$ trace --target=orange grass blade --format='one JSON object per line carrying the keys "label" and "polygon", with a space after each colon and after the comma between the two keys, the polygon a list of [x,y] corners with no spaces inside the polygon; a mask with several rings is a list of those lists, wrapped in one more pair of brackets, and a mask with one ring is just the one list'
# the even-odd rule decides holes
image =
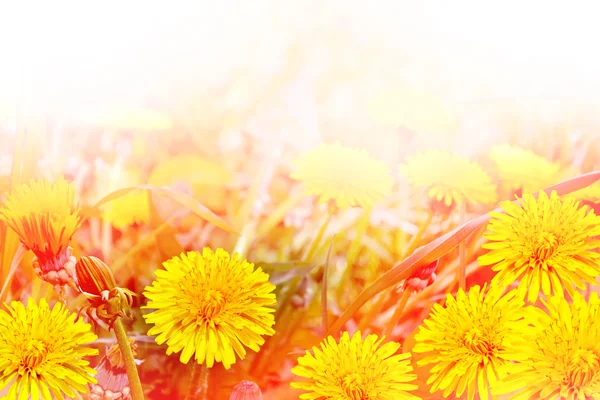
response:
{"label": "orange grass blade", "polygon": [[[362,291],[357,298],[342,314],[331,327],[328,334],[337,333],[354,315],[363,305],[380,292],[404,280],[421,266],[426,265],[438,259],[457,246],[472,233],[478,229],[490,219],[489,212],[467,222],[424,246],[418,249]],[[565,195],[584,188],[600,180],[600,171],[594,171],[559,183],[544,190],[548,195],[555,189],[559,195]],[[503,208],[499,207],[492,211],[503,212]],[[512,202],[517,203],[518,199]]]}
{"label": "orange grass blade", "polygon": [[22,259],[27,251],[23,245],[19,243],[18,247],[12,259],[11,265],[6,277],[3,283],[2,289],[0,291],[0,303],[4,302],[6,293],[13,276]]}
{"label": "orange grass blade", "polygon": [[333,235],[328,250],[326,260],[323,271],[323,275],[321,289],[321,308],[323,331],[325,334],[328,330],[328,298],[327,294],[328,288],[328,279],[330,260],[331,256],[331,252],[336,236],[337,235]]}
{"label": "orange grass blade", "polygon": [[192,197],[182,192],[177,191],[164,187],[158,187],[151,185],[140,185],[119,189],[114,191],[103,198],[94,205],[94,208],[98,208],[104,204],[121,197],[135,190],[147,190],[154,193],[164,195],[174,200],[199,216],[218,227],[228,232],[239,234],[240,233],[224,220],[215,214],[205,206]]}

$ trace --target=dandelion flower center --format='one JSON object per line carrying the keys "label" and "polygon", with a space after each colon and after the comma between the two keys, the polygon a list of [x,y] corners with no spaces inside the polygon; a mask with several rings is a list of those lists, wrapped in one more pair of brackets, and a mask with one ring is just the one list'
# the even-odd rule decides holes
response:
{"label": "dandelion flower center", "polygon": [[225,307],[226,299],[222,292],[217,290],[210,289],[204,293],[201,298],[197,299],[194,303],[195,310],[193,312],[197,313],[198,317],[197,325],[203,325],[207,320],[216,320]]}
{"label": "dandelion flower center", "polygon": [[463,345],[473,353],[476,355],[482,356],[481,358],[482,362],[488,360],[494,356],[501,344],[501,340],[497,340],[497,335],[491,332],[484,332],[481,328],[475,327],[466,332],[463,339]]}
{"label": "dandelion flower center", "polygon": [[559,242],[558,238],[554,233],[548,232],[541,232],[536,240],[535,240],[533,248],[533,255],[532,259],[536,261],[538,265],[539,265],[547,269],[547,265],[546,263],[553,255],[559,247]]}
{"label": "dandelion flower center", "polygon": [[367,399],[366,394],[365,386],[360,374],[356,373],[352,373],[347,375],[342,379],[341,386],[346,394],[349,400],[360,400]]}
{"label": "dandelion flower center", "polygon": [[579,388],[584,387],[594,380],[596,374],[600,369],[600,359],[599,355],[592,351],[587,349],[578,349],[573,356],[571,360],[567,360],[568,364],[566,374],[566,378],[563,386]]}
{"label": "dandelion flower center", "polygon": [[35,339],[31,339],[26,345],[22,356],[22,360],[21,365],[24,371],[19,374],[24,375],[26,370],[32,372],[39,366],[43,363],[48,352],[48,346],[43,342],[39,340]]}

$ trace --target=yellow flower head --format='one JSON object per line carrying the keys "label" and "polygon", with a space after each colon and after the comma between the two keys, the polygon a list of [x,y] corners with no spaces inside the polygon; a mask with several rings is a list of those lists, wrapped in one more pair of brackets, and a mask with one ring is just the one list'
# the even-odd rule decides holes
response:
{"label": "yellow flower head", "polygon": [[600,235],[600,217],[590,210],[586,213],[587,207],[580,207],[575,199],[561,199],[554,190],[549,198],[542,190],[537,200],[533,195],[525,194],[519,206],[509,201],[501,203],[506,213],[490,213],[492,218],[488,226],[488,231],[484,236],[491,242],[483,245],[489,252],[479,258],[479,265],[493,265],[492,269],[500,272],[492,279],[492,284],[500,284],[507,286],[520,279],[518,290],[522,297],[528,290],[528,299],[531,303],[538,298],[540,287],[545,295],[554,294],[563,296],[563,285],[571,296],[574,292],[573,285],[581,289],[585,288],[584,281],[595,283],[595,279],[600,273],[599,254],[591,250],[600,246],[600,241],[593,237]]}
{"label": "yellow flower head", "polygon": [[274,285],[268,281],[269,277],[261,268],[254,269],[254,265],[240,258],[238,254],[231,256],[221,248],[214,252],[208,248],[204,248],[202,254],[193,251],[171,259],[163,263],[165,270],[156,270],[157,277],[152,286],[146,287],[144,295],[150,300],[145,308],[157,310],[145,315],[146,322],[156,325],[148,331],[150,335],[157,335],[156,340],[157,344],[168,343],[167,355],[181,351],[180,362],[187,363],[195,352],[195,360],[201,364],[205,362],[208,367],[212,367],[215,361],[221,362],[227,370],[236,360],[236,354],[239,359],[245,358],[246,353],[245,346],[257,352],[264,342],[263,335],[273,335],[274,309],[268,306],[275,304]]}
{"label": "yellow flower head", "polygon": [[110,202],[107,206],[103,214],[104,218],[111,222],[114,227],[118,229],[123,229],[134,224],[144,225],[149,223],[150,217],[150,206],[147,191],[139,190],[135,190],[125,195]]}
{"label": "yellow flower head", "polygon": [[87,384],[96,382],[93,376],[95,372],[84,357],[98,354],[98,350],[81,346],[93,342],[97,337],[91,331],[91,326],[80,319],[75,321],[76,315],[68,311],[62,304],[58,303],[51,309],[43,298],[38,305],[30,298],[26,307],[20,302],[13,301],[10,306],[6,306],[8,311],[0,310],[0,384],[0,390],[11,383],[7,398],[12,399],[41,399],[45,400],[69,398],[74,398],[77,392],[83,393],[87,392]]}
{"label": "yellow flower head", "polygon": [[74,203],[75,190],[73,185],[61,178],[56,184],[52,184],[46,180],[32,180],[25,184],[19,185],[11,192],[7,194],[5,203],[0,209],[0,219],[16,232],[24,246],[33,251],[37,255],[36,271],[42,278],[53,284],[66,284],[72,280],[75,260],[70,254],[68,246],[73,235],[81,224],[79,210]]}
{"label": "yellow flower head", "polygon": [[500,179],[503,185],[514,191],[521,190],[522,193],[531,193],[552,185],[556,183],[560,177],[560,165],[552,162],[536,154],[529,150],[505,144],[494,146],[491,150],[489,155],[490,159],[494,162]]}
{"label": "yellow flower head", "polygon": [[460,398],[467,389],[469,400],[474,399],[477,391],[482,398],[487,398],[488,388],[511,371],[511,361],[519,359],[519,345],[526,345],[522,338],[521,333],[528,325],[522,314],[523,301],[517,298],[514,290],[502,296],[502,287],[492,287],[485,295],[485,285],[482,291],[478,285],[470,288],[468,295],[460,288],[455,298],[448,293],[445,307],[435,304],[429,317],[424,321],[415,337],[416,344],[412,351],[416,353],[426,353],[424,358],[418,361],[418,365],[433,364],[430,370],[431,375],[427,382],[432,393],[441,389],[445,398],[453,392]]}
{"label": "yellow flower head", "polygon": [[400,173],[407,178],[409,185],[427,190],[427,194],[432,200],[441,201],[448,207],[461,203],[464,198],[474,204],[493,204],[496,200],[496,188],[488,174],[476,163],[452,153],[438,150],[431,150],[407,157],[406,162],[400,168]]}
{"label": "yellow flower head", "polygon": [[305,355],[298,359],[298,365],[292,369],[292,373],[309,380],[291,383],[291,387],[308,391],[298,398],[311,400],[320,399],[353,400],[369,399],[376,400],[395,400],[420,399],[409,392],[418,388],[416,384],[407,383],[416,380],[416,375],[412,373],[412,367],[410,361],[410,353],[397,354],[401,344],[394,342],[389,342],[382,345],[384,338],[379,339],[377,335],[368,335],[363,341],[359,330],[351,339],[347,331],[343,333],[338,344],[331,335],[321,343],[321,350],[314,346],[312,355],[308,350]]}
{"label": "yellow flower head", "polygon": [[570,400],[600,399],[600,303],[597,293],[592,293],[588,304],[582,295],[576,292],[571,305],[561,296],[552,296],[548,301],[542,300],[548,311],[531,307],[533,327],[529,345],[520,349],[527,354],[519,366],[515,366],[512,374],[500,382],[493,390],[495,394],[517,392],[510,398],[519,399],[544,399],[553,400],[558,398]]}
{"label": "yellow flower head", "polygon": [[350,206],[357,206],[369,209],[376,202],[390,194],[393,183],[393,179],[389,170],[384,163],[374,159],[364,150],[345,147],[337,144],[323,144],[308,152],[298,159],[291,177],[302,181],[310,194],[319,196],[322,203],[332,200],[336,202],[337,206],[344,209]]}

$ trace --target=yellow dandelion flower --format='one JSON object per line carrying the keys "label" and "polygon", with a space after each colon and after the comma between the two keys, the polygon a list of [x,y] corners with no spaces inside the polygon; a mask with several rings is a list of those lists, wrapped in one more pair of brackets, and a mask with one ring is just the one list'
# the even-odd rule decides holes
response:
{"label": "yellow dandelion flower", "polygon": [[600,246],[600,241],[594,237],[600,235],[600,217],[586,207],[580,207],[574,198],[561,199],[554,190],[548,198],[545,192],[540,192],[538,200],[531,194],[524,195],[520,206],[508,201],[501,204],[506,213],[490,213],[493,218],[488,225],[488,232],[483,236],[491,242],[483,245],[489,252],[479,258],[479,265],[492,265],[492,269],[499,272],[493,279],[491,283],[507,286],[520,279],[518,289],[523,298],[528,291],[528,301],[533,302],[538,298],[540,287],[545,295],[552,293],[563,296],[563,285],[571,296],[574,292],[573,285],[580,289],[585,289],[584,281],[596,283],[595,279],[600,273],[599,254],[592,250]]}
{"label": "yellow dandelion flower", "polygon": [[533,328],[529,346],[523,346],[521,350],[527,355],[508,377],[502,380],[493,390],[493,394],[503,394],[517,391],[510,399],[532,399],[553,400],[559,398],[567,400],[577,400],[600,399],[600,301],[596,292],[592,293],[588,304],[580,293],[575,292],[572,304],[568,304],[564,297],[554,296],[543,302],[548,311],[531,307]]}
{"label": "yellow dandelion flower", "polygon": [[66,182],[62,177],[55,185],[46,180],[32,180],[28,183],[17,186],[14,190],[6,195],[6,201],[0,209],[0,219],[15,231],[26,248],[33,251],[37,257],[37,261],[34,266],[39,276],[53,284],[63,285],[72,281],[75,264],[75,259],[71,256],[69,246],[71,238],[81,224],[81,219],[78,208],[74,203],[75,192],[74,185]]}
{"label": "yellow dandelion flower", "polygon": [[474,204],[491,204],[496,202],[496,188],[491,178],[480,165],[453,153],[437,150],[431,150],[407,157],[406,161],[400,168],[400,172],[407,180],[410,185],[427,190],[427,196],[436,201],[442,201],[447,208],[463,202],[463,198]]}
{"label": "yellow dandelion flower", "polygon": [[306,153],[296,161],[294,171],[291,175],[292,178],[302,181],[310,194],[319,196],[322,203],[332,200],[342,209],[355,206],[370,208],[376,202],[390,194],[393,183],[393,179],[389,170],[384,163],[374,159],[364,150],[346,147],[336,143],[332,144],[323,144]]}
{"label": "yellow dandelion flower", "polygon": [[412,367],[410,361],[410,353],[397,354],[401,344],[394,342],[389,342],[382,345],[384,338],[378,338],[377,334],[368,335],[363,341],[359,330],[350,338],[348,331],[343,333],[338,343],[331,335],[321,343],[320,349],[313,347],[313,355],[308,350],[305,355],[298,359],[298,365],[292,369],[292,373],[308,380],[291,383],[291,387],[308,391],[298,398],[311,400],[320,399],[353,400],[365,399],[380,400],[387,400],[420,399],[409,392],[418,388],[416,384],[408,383],[416,380],[416,375],[412,373]]}
{"label": "yellow dandelion flower", "polygon": [[416,344],[412,351],[426,354],[418,363],[419,366],[433,364],[430,370],[431,375],[427,381],[432,393],[441,390],[445,398],[455,391],[456,397],[461,397],[467,389],[467,399],[472,400],[477,392],[481,398],[488,398],[488,389],[510,372],[512,365],[511,361],[520,359],[519,346],[526,345],[521,334],[528,325],[522,314],[523,301],[518,298],[514,290],[502,296],[503,288],[493,287],[485,294],[486,288],[475,286],[470,288],[468,295],[460,288],[455,298],[448,293],[445,307],[435,304],[429,317],[424,321],[415,337]]}
{"label": "yellow dandelion flower", "polygon": [[133,191],[125,195],[110,202],[103,213],[103,217],[110,221],[115,228],[119,229],[123,229],[135,224],[142,225],[148,224],[150,219],[150,206],[147,191]]}
{"label": "yellow dandelion flower", "polygon": [[[118,229],[123,229],[133,224],[144,225],[149,224],[150,218],[150,202],[148,192],[140,190],[130,192],[123,196],[113,200],[104,206],[103,218],[111,222],[114,227]],[[119,173],[116,179],[110,176],[106,177],[109,180],[114,180],[114,187],[125,187],[138,185],[144,180],[140,172],[134,169],[126,169]]]}
{"label": "yellow dandelion flower", "polygon": [[87,384],[96,383],[95,372],[84,357],[98,354],[98,350],[81,346],[92,342],[98,337],[91,332],[91,326],[80,319],[75,322],[76,316],[59,303],[51,309],[43,298],[38,305],[30,298],[26,307],[20,302],[15,301],[5,307],[8,311],[0,310],[0,384],[0,390],[10,384],[7,398],[16,399],[49,400],[53,399],[74,398],[78,393],[87,393]]}
{"label": "yellow dandelion flower", "polygon": [[502,182],[502,185],[513,191],[520,191],[523,193],[532,193],[554,184],[560,180],[560,165],[552,162],[543,157],[536,154],[529,150],[505,144],[495,146],[490,150],[489,157],[494,162],[499,178]]}
{"label": "yellow dandelion flower", "polygon": [[275,286],[268,281],[269,277],[261,268],[254,269],[254,265],[240,258],[238,254],[231,256],[221,248],[214,252],[208,248],[204,248],[202,253],[192,252],[171,259],[162,264],[166,269],[156,271],[157,278],[151,286],[146,287],[144,295],[150,300],[145,308],[157,310],[144,316],[147,322],[156,325],[149,330],[149,335],[158,335],[155,340],[159,344],[167,343],[167,354],[181,352],[180,359],[181,363],[187,363],[195,352],[195,360],[200,364],[205,363],[209,367],[220,361],[227,370],[236,360],[236,354],[239,359],[244,359],[246,355],[245,346],[257,352],[264,343],[263,335],[273,335],[274,308],[268,307],[276,303],[274,292]]}

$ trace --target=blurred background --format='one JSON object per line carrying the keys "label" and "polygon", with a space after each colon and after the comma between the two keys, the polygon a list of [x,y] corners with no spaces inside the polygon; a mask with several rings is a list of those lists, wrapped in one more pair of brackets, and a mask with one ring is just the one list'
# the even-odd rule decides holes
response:
{"label": "blurred background", "polygon": [[[556,4],[535,1],[477,5],[471,2],[339,1],[255,1],[148,3],[141,2],[89,4],[71,2],[37,5],[26,3],[3,5],[0,15],[0,117],[5,153],[11,152],[10,137],[31,118],[62,135],[48,150],[66,162],[63,140],[69,140],[69,149],[93,135],[93,126],[140,130],[135,121],[142,121],[147,141],[167,131],[170,138],[190,136],[205,149],[239,145],[244,135],[272,145],[300,151],[324,139],[365,146],[386,161],[396,161],[408,143],[427,146],[445,139],[465,154],[504,135],[524,135],[528,123],[543,123],[550,129],[560,123],[595,122],[600,80],[594,79],[600,63],[594,44],[600,30],[594,22],[595,6]],[[470,138],[457,142],[455,135]]]}

